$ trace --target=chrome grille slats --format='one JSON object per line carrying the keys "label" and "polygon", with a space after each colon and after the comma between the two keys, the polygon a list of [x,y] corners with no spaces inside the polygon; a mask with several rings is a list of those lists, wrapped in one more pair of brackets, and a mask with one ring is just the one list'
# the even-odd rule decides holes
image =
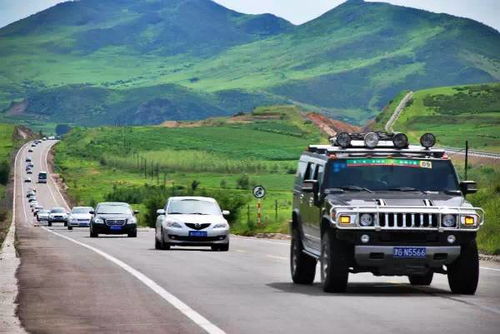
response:
{"label": "chrome grille slats", "polygon": [[105,221],[106,225],[111,226],[122,226],[126,224],[126,219],[105,219]]}
{"label": "chrome grille slats", "polygon": [[210,226],[210,223],[196,223],[198,224],[192,223],[185,223],[186,226],[193,229],[197,230],[201,230],[206,228]]}
{"label": "chrome grille slats", "polygon": [[438,228],[439,214],[437,213],[430,213],[426,214],[418,213],[378,213],[378,226],[382,228],[389,229],[428,228]]}

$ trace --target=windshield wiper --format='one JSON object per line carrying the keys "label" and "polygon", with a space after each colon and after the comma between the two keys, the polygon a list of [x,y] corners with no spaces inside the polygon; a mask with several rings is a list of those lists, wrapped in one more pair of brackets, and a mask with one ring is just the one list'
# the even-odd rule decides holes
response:
{"label": "windshield wiper", "polygon": [[168,212],[169,216],[171,214],[183,214],[185,213],[179,212]]}
{"label": "windshield wiper", "polygon": [[339,188],[344,190],[361,191],[365,191],[371,193],[373,193],[373,191],[367,188],[354,185],[347,185]]}
{"label": "windshield wiper", "polygon": [[191,213],[189,214],[200,215],[208,215],[206,213],[194,212],[195,213]]}

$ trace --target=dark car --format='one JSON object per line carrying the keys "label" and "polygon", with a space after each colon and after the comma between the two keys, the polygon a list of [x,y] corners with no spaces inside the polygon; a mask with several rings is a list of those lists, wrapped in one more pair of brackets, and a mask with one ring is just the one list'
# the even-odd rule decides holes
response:
{"label": "dark car", "polygon": [[354,134],[342,133],[332,139],[332,145],[312,145],[300,158],[295,184],[291,230],[292,237],[290,257],[292,279],[297,284],[311,284],[314,280],[317,260],[320,262],[321,281],[325,292],[345,292],[350,273],[370,272],[377,276],[408,275],[411,285],[431,285],[434,273],[447,274],[451,292],[462,294],[474,294],[477,288],[479,272],[478,252],[475,237],[484,220],[483,209],[472,206],[465,198],[466,194],[476,192],[476,184],[472,181],[459,181],[455,169],[443,150],[431,149],[435,141],[434,135],[426,134],[421,139],[422,146],[409,146],[406,134],[371,133],[365,134]]}
{"label": "dark car", "polygon": [[94,238],[101,234],[126,234],[130,237],[137,237],[137,218],[134,216],[139,212],[133,210],[129,204],[121,202],[104,202],[98,204],[95,211],[91,211],[92,217],[90,224],[90,237]]}

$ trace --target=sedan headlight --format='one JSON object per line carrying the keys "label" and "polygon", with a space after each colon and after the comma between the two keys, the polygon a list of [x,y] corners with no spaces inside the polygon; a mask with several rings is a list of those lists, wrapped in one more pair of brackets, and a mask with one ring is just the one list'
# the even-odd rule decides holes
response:
{"label": "sedan headlight", "polygon": [[227,223],[219,223],[217,224],[216,224],[212,227],[215,229],[224,229],[229,227]]}
{"label": "sedan headlight", "polygon": [[104,220],[100,218],[95,218],[94,221],[95,224],[103,224],[104,222]]}
{"label": "sedan headlight", "polygon": [[182,228],[181,224],[180,224],[176,222],[168,222],[166,223],[167,227],[174,228]]}
{"label": "sedan headlight", "polygon": [[456,225],[456,219],[455,215],[449,214],[447,214],[442,217],[442,225],[449,228],[451,227],[455,227]]}
{"label": "sedan headlight", "polygon": [[359,224],[364,227],[371,226],[374,224],[374,219],[373,215],[368,213],[363,213],[365,214],[361,214],[360,217]]}
{"label": "sedan headlight", "polygon": [[133,217],[127,220],[127,224],[137,224],[137,218],[135,217]]}

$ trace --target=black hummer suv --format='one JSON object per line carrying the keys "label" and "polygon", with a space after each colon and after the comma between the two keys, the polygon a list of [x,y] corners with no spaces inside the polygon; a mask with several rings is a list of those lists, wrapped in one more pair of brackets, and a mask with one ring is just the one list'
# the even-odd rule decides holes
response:
{"label": "black hummer suv", "polygon": [[412,285],[430,285],[434,273],[447,274],[451,292],[461,294],[474,294],[477,288],[479,273],[479,263],[475,236],[484,219],[483,209],[472,206],[465,198],[465,194],[477,192],[475,181],[459,181],[456,171],[444,151],[430,148],[436,143],[433,134],[425,134],[420,141],[422,146],[409,146],[407,136],[401,133],[393,134],[371,132],[366,134],[341,133],[331,139],[332,145],[313,145],[300,157],[294,190],[290,265],[293,282],[300,284],[311,284],[314,280],[317,263],[319,259],[323,289],[327,292],[342,292],[346,290],[349,273],[371,272],[375,275],[406,275]]}

